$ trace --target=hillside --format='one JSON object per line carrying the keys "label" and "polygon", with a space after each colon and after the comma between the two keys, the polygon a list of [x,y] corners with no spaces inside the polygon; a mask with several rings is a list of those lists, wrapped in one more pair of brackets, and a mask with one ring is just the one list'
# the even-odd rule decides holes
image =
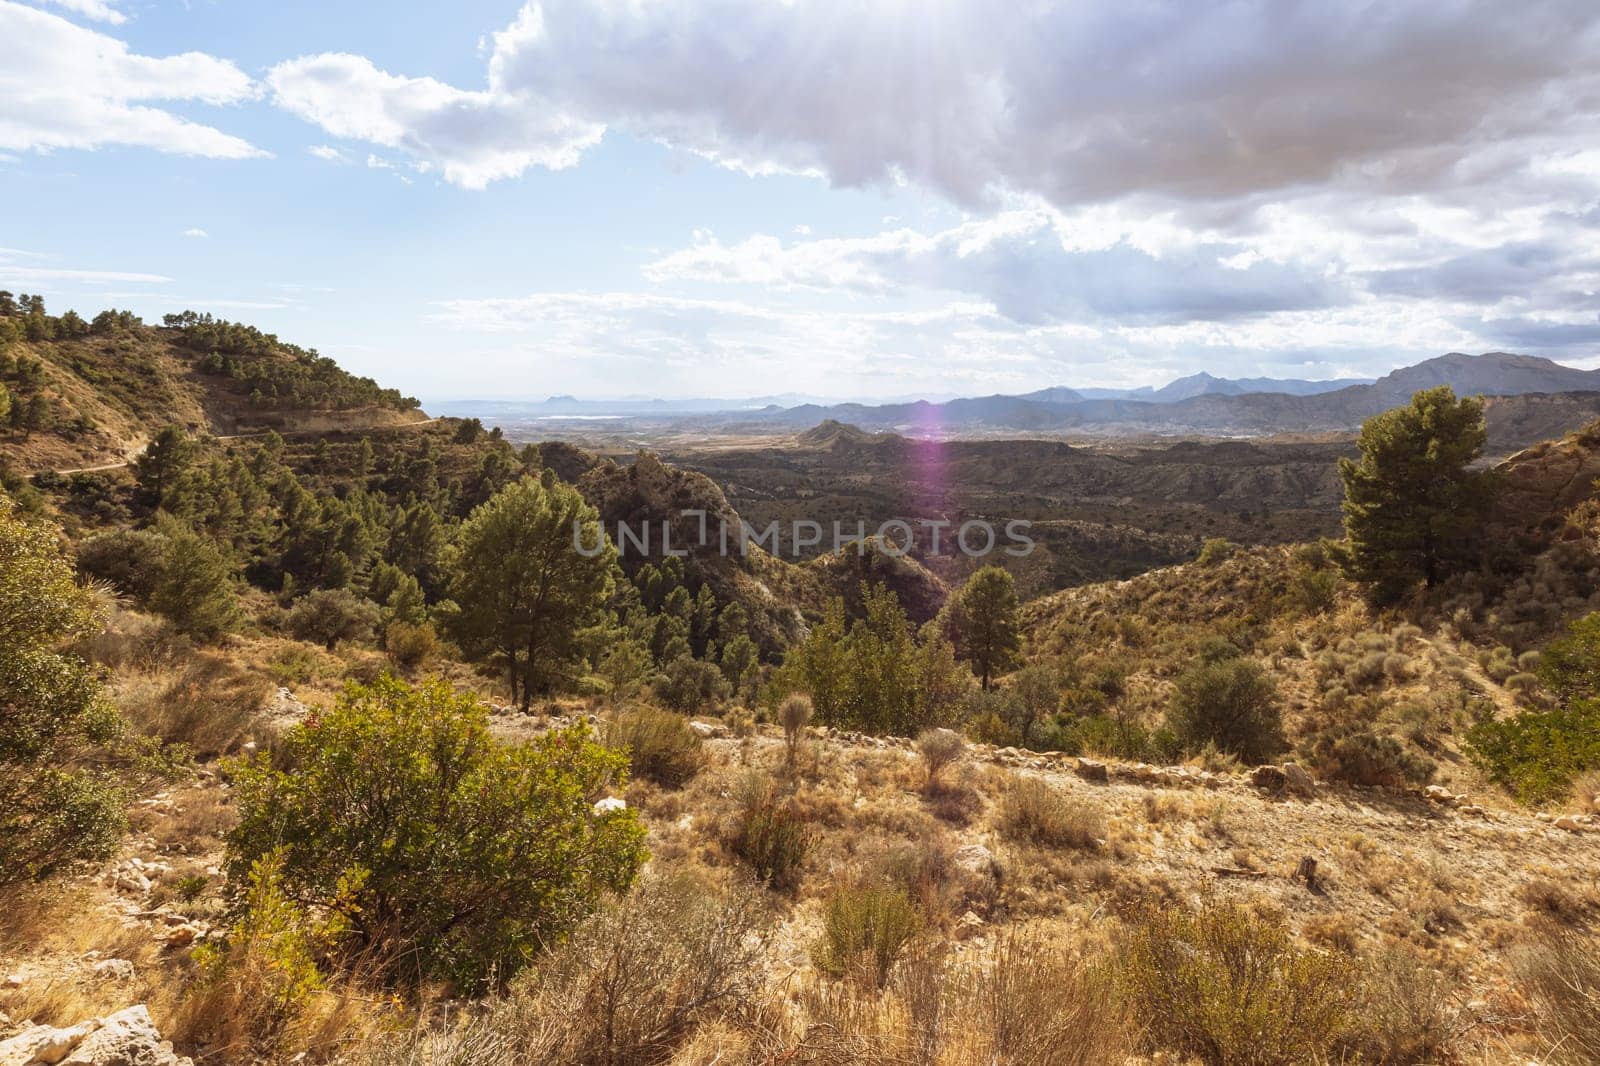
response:
{"label": "hillside", "polygon": [[272,430],[306,433],[399,425],[424,419],[415,400],[343,371],[331,360],[248,327],[196,315],[169,316],[169,325],[152,326],[109,312],[77,332],[54,325],[39,332],[54,334],[11,343],[0,358],[0,381],[13,397],[14,418],[8,432],[0,432],[0,461],[21,472],[97,466],[125,462],[165,425],[179,425],[190,431],[224,437]]}

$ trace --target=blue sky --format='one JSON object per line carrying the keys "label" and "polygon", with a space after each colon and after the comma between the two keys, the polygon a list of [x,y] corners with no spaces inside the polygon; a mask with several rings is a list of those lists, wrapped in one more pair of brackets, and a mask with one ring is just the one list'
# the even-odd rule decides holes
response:
{"label": "blue sky", "polygon": [[1600,360],[1600,10],[1586,2],[1335,5],[1086,0],[997,7],[974,0],[654,0],[337,4],[124,0],[0,0],[0,288],[43,293],[54,310],[130,307],[150,318],[185,306],[255,323],[426,399],[809,394],[841,398],[1017,392],[1049,385],[1154,385],[1200,369],[1237,376],[1368,376],[1448,350],[1534,352],[1586,367]]}

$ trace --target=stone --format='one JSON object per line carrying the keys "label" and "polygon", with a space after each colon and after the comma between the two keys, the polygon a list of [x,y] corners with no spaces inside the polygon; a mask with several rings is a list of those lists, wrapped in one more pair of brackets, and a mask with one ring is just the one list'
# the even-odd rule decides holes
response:
{"label": "stone", "polygon": [[1285,774],[1285,785],[1288,790],[1296,795],[1307,798],[1314,797],[1316,793],[1316,784],[1314,779],[1308,771],[1294,762],[1288,762],[1281,765],[1280,769]]}
{"label": "stone", "polygon": [[1433,802],[1448,806],[1455,806],[1457,801],[1454,793],[1442,786],[1431,785],[1424,788],[1424,796]]}
{"label": "stone", "polygon": [[709,723],[697,721],[690,721],[688,724],[689,729],[702,739],[708,739],[717,736],[718,732],[717,728]]}
{"label": "stone", "polygon": [[103,1018],[88,1020],[66,1028],[36,1026],[13,1038],[0,1042],[0,1066],[192,1066],[192,1059],[176,1056],[170,1043],[163,1040],[144,1005],[137,1005]]}
{"label": "stone", "polygon": [[1091,759],[1081,757],[1077,760],[1076,771],[1081,778],[1090,781],[1104,783],[1109,782],[1109,774],[1107,766],[1101,762]]}
{"label": "stone", "polygon": [[97,961],[92,965],[91,971],[96,978],[111,981],[125,981],[132,980],[135,974],[133,963],[124,959],[113,958]]}
{"label": "stone", "polygon": [[968,872],[986,877],[994,877],[998,867],[992,852],[984,845],[975,843],[963,845],[954,852],[953,859],[956,866]]}
{"label": "stone", "polygon": [[1552,824],[1557,828],[1570,832],[1580,832],[1586,830],[1586,825],[1580,816],[1568,814],[1557,817]]}
{"label": "stone", "polygon": [[1251,782],[1255,787],[1273,791],[1283,791],[1287,786],[1287,775],[1280,767],[1272,765],[1263,765],[1256,768],[1251,775]]}
{"label": "stone", "polygon": [[984,920],[973,911],[967,910],[956,923],[954,929],[954,937],[958,940],[966,940],[978,934],[986,924]]}
{"label": "stone", "polygon": [[623,798],[617,797],[605,797],[596,802],[592,807],[595,814],[605,814],[617,811],[626,810],[627,804]]}

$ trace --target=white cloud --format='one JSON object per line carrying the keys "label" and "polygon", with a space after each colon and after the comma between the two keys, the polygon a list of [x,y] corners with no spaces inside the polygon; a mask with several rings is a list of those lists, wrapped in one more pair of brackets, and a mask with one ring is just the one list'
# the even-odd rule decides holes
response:
{"label": "white cloud", "polygon": [[331,146],[318,144],[308,147],[308,153],[319,159],[329,162],[343,164],[349,162],[348,158],[338,149]]}
{"label": "white cloud", "polygon": [[45,0],[49,3],[89,19],[115,25],[122,25],[126,20],[126,16],[105,0]]}
{"label": "white cloud", "polygon": [[577,164],[584,150],[599,141],[602,127],[493,92],[460,90],[428,77],[402,77],[383,72],[363,57],[334,53],[299,58],[273,66],[266,79],[277,105],[335,136],[363,141],[404,152],[419,166],[439,169],[447,181],[468,188],[480,189],[495,180],[516,176],[534,165],[556,170]]}
{"label": "white cloud", "polygon": [[134,145],[177,154],[222,158],[245,158],[267,154],[239,138],[148,104],[151,100],[222,105],[249,99],[254,91],[251,79],[230,62],[195,52],[161,58],[132,54],[123,42],[42,11],[0,0],[0,150],[45,151],[68,148],[90,149],[108,145]]}
{"label": "white cloud", "polygon": [[204,239],[209,237],[208,232],[202,228],[194,227],[183,230],[183,236],[190,238]]}
{"label": "white cloud", "polygon": [[173,279],[161,275],[136,272],[24,267],[0,264],[0,281],[25,283],[46,281],[96,283],[166,283]]}

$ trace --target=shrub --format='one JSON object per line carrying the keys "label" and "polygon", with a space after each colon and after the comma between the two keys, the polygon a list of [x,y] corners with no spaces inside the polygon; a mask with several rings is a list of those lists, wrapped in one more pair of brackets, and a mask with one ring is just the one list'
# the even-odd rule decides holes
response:
{"label": "shrub", "polygon": [[680,715],[646,706],[618,714],[610,718],[605,731],[605,744],[614,750],[625,751],[629,760],[631,773],[666,787],[678,787],[690,780],[698,773],[704,761],[701,740]]}
{"label": "shrub", "polygon": [[965,742],[960,734],[952,730],[942,728],[923,731],[916,739],[916,747],[924,762],[926,770],[926,782],[930,789],[934,786],[943,770],[961,759],[965,749]]}
{"label": "shrub", "polygon": [[165,556],[165,539],[151,530],[116,530],[89,537],[78,547],[77,564],[80,573],[109,583],[121,593],[141,604],[148,604],[161,578]]}
{"label": "shrub", "polygon": [[1491,780],[1509,789],[1522,803],[1537,804],[1564,798],[1577,775],[1600,767],[1600,700],[1582,699],[1558,710],[1526,712],[1504,719],[1488,719],[1473,726],[1465,736],[1466,747],[1473,760],[1486,771]]}
{"label": "shrub", "polygon": [[1521,952],[1515,960],[1520,983],[1536,1006],[1539,1033],[1550,1052],[1552,1062],[1578,1066],[1600,1062],[1600,941],[1591,934],[1543,922],[1536,944]]}
{"label": "shrub", "polygon": [[105,700],[94,671],[83,660],[58,650],[63,644],[98,633],[103,621],[91,594],[75,583],[72,567],[60,553],[57,530],[13,518],[7,498],[0,492],[0,886],[43,877],[85,860],[107,857],[115,848],[124,828],[123,793],[112,777],[93,768],[102,748],[119,737],[122,725],[109,701]]}
{"label": "shrub", "polygon": [[1121,977],[1126,996],[1153,1046],[1192,1055],[1219,1066],[1276,1066],[1316,1061],[1342,1035],[1356,1002],[1358,984],[1349,958],[1296,947],[1284,923],[1260,917],[1235,904],[1209,903],[1196,910],[1173,906],[1148,910],[1132,925],[1125,948]]}
{"label": "shrub", "polygon": [[1330,569],[1314,569],[1307,567],[1297,567],[1291,573],[1289,581],[1289,598],[1292,605],[1306,615],[1320,615],[1333,608],[1336,603],[1340,582],[1339,574]]}
{"label": "shrub", "polygon": [[1306,747],[1307,760],[1323,779],[1361,785],[1399,787],[1408,784],[1421,784],[1431,780],[1437,768],[1432,760],[1409,751],[1393,737],[1374,733],[1368,728],[1356,724],[1329,730],[1315,736]]}
{"label": "shrub", "polygon": [[255,861],[282,845],[284,889],[295,899],[348,919],[352,933],[342,948],[368,956],[394,980],[451,979],[469,990],[516,973],[539,949],[594,909],[604,892],[626,889],[644,860],[644,831],[633,811],[591,809],[603,791],[625,779],[625,759],[592,742],[584,726],[550,731],[525,746],[501,746],[489,736],[486,709],[470,696],[456,696],[442,680],[416,689],[388,677],[368,686],[352,684],[331,710],[312,715],[281,740],[291,772],[275,770],[264,755],[236,767],[235,790],[240,822],[229,838],[229,876],[242,881]]}
{"label": "shrub", "polygon": [[180,632],[201,641],[213,641],[235,628],[239,621],[240,612],[233,580],[234,567],[215,542],[163,514],[156,525],[164,543],[161,571],[150,596],[150,608],[165,618]]}
{"label": "shrub", "polygon": [[342,641],[357,642],[369,640],[381,617],[381,612],[377,605],[346,589],[312,591],[295,602],[287,617],[290,630],[297,638],[321,644],[330,652]]}
{"label": "shrub", "polygon": [[813,706],[809,697],[798,693],[787,696],[779,707],[777,719],[785,734],[787,760],[793,764],[804,729],[809,722],[813,711]]}
{"label": "shrub", "polygon": [[384,633],[384,647],[391,661],[403,669],[414,670],[432,660],[438,652],[438,638],[431,623],[414,624],[395,620],[389,624]]}
{"label": "shrub", "polygon": [[1563,701],[1600,696],[1600,612],[1595,612],[1571,623],[1566,634],[1546,647],[1539,659],[1537,670],[1539,677],[1556,698]]}
{"label": "shrub", "polygon": [[757,888],[746,885],[722,893],[686,877],[648,879],[625,898],[604,908],[580,925],[566,942],[514,985],[511,1017],[496,1027],[510,1037],[521,1061],[603,1065],[665,1061],[696,1025],[737,1010],[754,998],[762,986],[767,910]]}
{"label": "shrub", "polygon": [[1223,538],[1209,538],[1204,541],[1195,562],[1202,567],[1213,567],[1231,558],[1238,551],[1238,546]]}
{"label": "shrub", "polygon": [[1167,715],[1168,726],[1186,751],[1194,752],[1209,742],[1247,762],[1259,762],[1285,749],[1276,689],[1263,667],[1252,661],[1237,659],[1192,667],[1179,677],[1172,706]]}
{"label": "shrub", "polygon": [[1104,820],[1098,810],[1085,803],[1071,799],[1058,789],[1037,778],[1023,777],[1017,779],[1007,791],[1001,803],[997,826],[1004,837],[1045,847],[1066,847],[1089,850],[1097,848],[1105,832]]}
{"label": "shrub", "polygon": [[812,949],[812,957],[819,970],[833,977],[849,975],[880,987],[887,981],[893,966],[906,946],[921,928],[921,916],[902,889],[875,886],[840,888],[825,903],[822,932]]}
{"label": "shrub", "polygon": [[670,663],[658,688],[658,695],[666,706],[683,714],[695,714],[727,695],[728,687],[720,669],[713,663],[683,655]]}
{"label": "shrub", "polygon": [[784,891],[791,890],[798,885],[802,865],[813,840],[813,834],[793,802],[781,800],[774,783],[764,775],[755,773],[746,778],[741,788],[740,805],[726,839],[730,849],[750,866],[759,879],[773,888]]}

